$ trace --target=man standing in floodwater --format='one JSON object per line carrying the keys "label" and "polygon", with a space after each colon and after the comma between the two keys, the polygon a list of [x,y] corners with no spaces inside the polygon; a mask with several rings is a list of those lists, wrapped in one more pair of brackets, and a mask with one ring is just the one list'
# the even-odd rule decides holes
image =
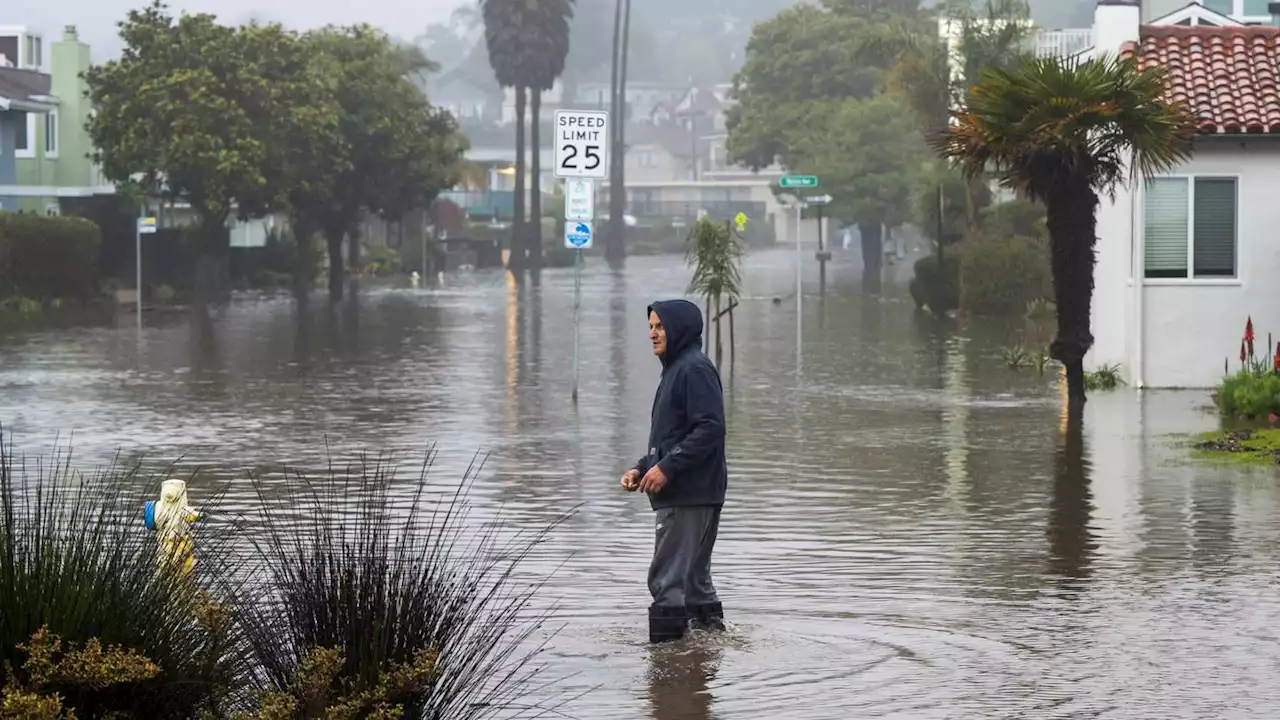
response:
{"label": "man standing in floodwater", "polygon": [[653,601],[649,609],[650,642],[680,639],[689,627],[718,631],[724,629],[723,609],[711,578],[711,559],[727,487],[723,392],[718,370],[701,349],[703,325],[700,308],[685,300],[658,301],[648,307],[649,335],[653,351],[664,367],[655,396],[647,454],[620,478],[623,489],[647,493],[655,515],[655,546],[647,580]]}

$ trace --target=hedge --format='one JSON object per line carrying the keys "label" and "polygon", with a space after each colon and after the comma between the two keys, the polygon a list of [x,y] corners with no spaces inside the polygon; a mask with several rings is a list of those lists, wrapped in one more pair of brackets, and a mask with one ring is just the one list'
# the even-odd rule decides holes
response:
{"label": "hedge", "polygon": [[58,298],[87,300],[97,292],[98,259],[102,235],[97,225],[89,220],[73,217],[52,217],[21,213],[0,213],[0,298],[24,297],[46,302]]}
{"label": "hedge", "polygon": [[968,240],[960,249],[960,305],[966,312],[981,315],[1003,315],[1024,313],[1029,301],[1043,298],[1053,299],[1052,279],[1047,241],[1015,236],[995,237]]}

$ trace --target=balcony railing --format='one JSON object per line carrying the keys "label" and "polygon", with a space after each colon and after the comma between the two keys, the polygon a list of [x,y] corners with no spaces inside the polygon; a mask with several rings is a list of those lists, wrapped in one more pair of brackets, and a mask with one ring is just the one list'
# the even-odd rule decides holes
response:
{"label": "balcony railing", "polygon": [[1045,30],[1039,31],[1034,38],[1033,52],[1036,57],[1043,58],[1062,58],[1074,55],[1091,47],[1094,42],[1092,28],[1079,29]]}

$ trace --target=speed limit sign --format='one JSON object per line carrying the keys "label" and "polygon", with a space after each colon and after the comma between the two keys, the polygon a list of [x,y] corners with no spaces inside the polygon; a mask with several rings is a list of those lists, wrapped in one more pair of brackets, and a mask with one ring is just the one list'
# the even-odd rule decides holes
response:
{"label": "speed limit sign", "polygon": [[555,114],[555,176],[559,178],[606,179],[608,172],[608,113],[604,111],[557,110]]}

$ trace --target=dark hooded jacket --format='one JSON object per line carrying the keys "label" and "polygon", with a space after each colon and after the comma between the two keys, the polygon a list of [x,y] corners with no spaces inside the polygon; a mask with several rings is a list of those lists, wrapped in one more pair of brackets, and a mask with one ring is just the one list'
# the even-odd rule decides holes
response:
{"label": "dark hooded jacket", "polygon": [[648,452],[635,467],[643,475],[655,464],[661,467],[669,482],[662,491],[650,495],[651,506],[656,509],[680,506],[723,505],[727,487],[727,466],[725,456],[725,428],[722,385],[715,365],[701,350],[703,325],[701,312],[697,306],[685,300],[655,302],[647,310],[656,313],[666,331],[667,348],[661,359],[663,371],[653,404]]}

